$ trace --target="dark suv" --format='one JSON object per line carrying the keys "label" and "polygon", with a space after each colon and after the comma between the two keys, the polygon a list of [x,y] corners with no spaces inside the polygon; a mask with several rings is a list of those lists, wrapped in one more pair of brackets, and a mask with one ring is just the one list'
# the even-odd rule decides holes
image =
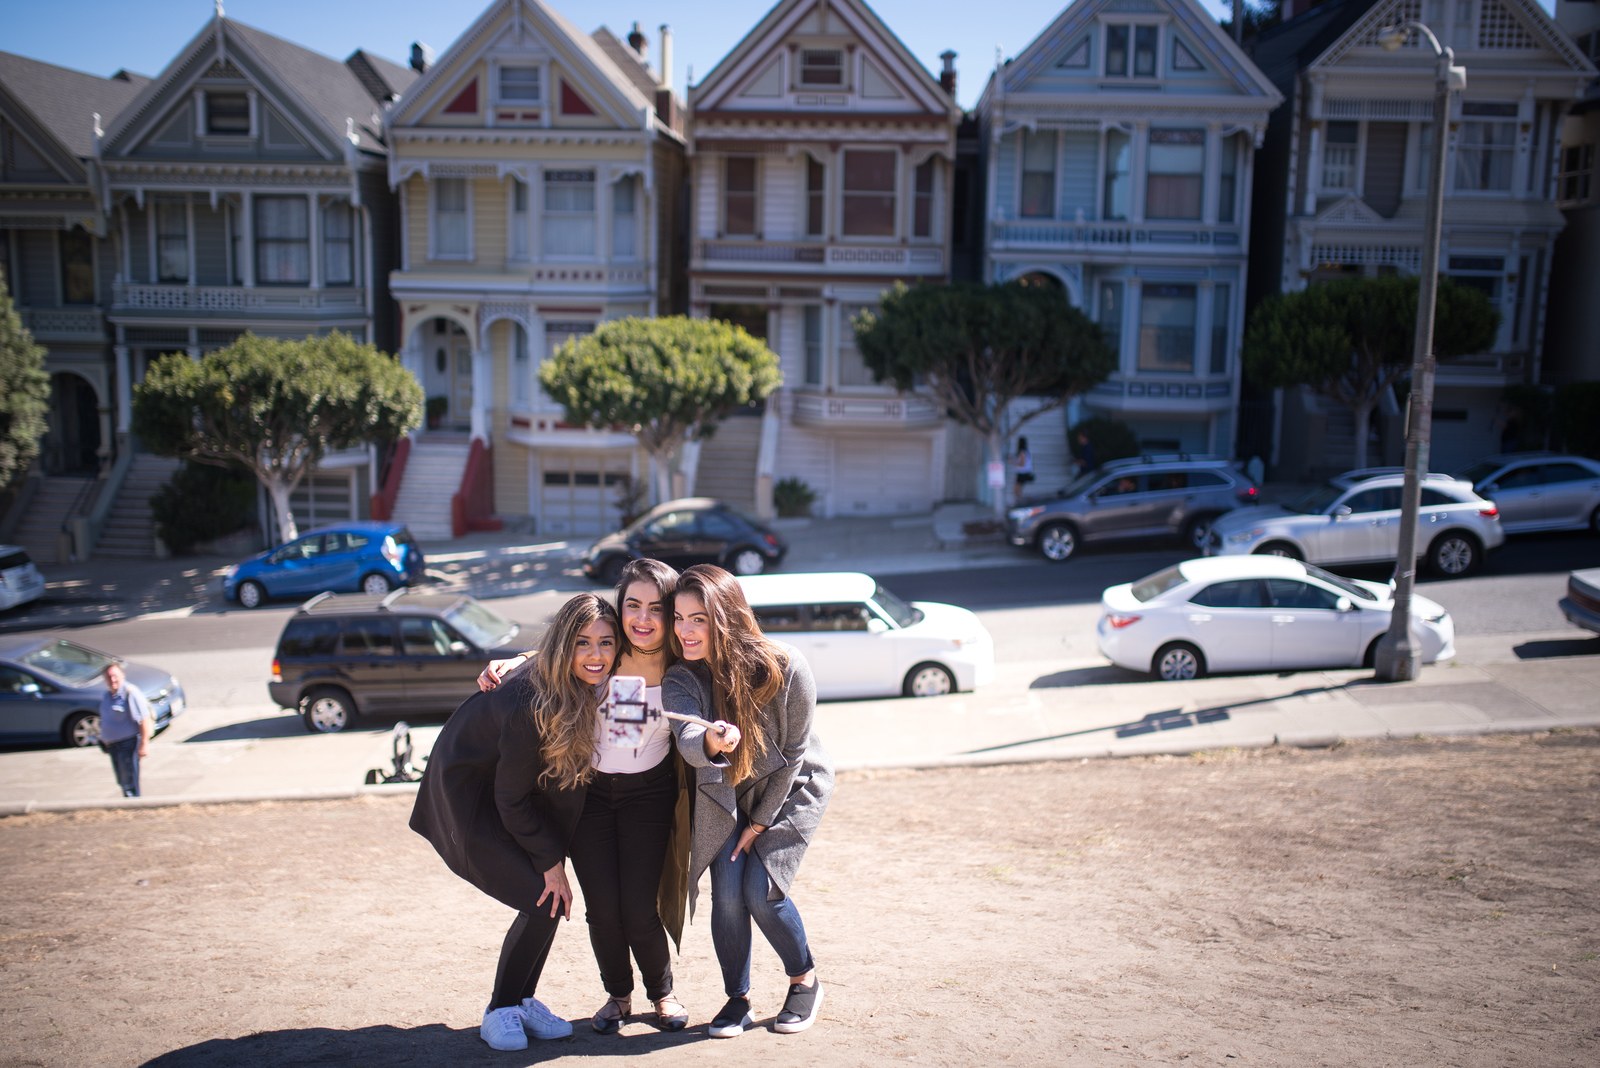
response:
{"label": "dark suv", "polygon": [[1058,562],[1069,559],[1081,544],[1124,539],[1177,535],[1196,556],[1203,550],[1216,517],[1241,505],[1258,501],[1258,488],[1237,462],[1227,460],[1173,455],[1118,459],[1080,476],[1053,496],[1027,498],[1008,511],[1008,535],[1012,545],[1036,547],[1047,560]]}
{"label": "dark suv", "polygon": [[279,706],[298,711],[310,732],[344,731],[359,715],[448,714],[476,689],[476,679],[488,661],[525,652],[532,642],[527,629],[498,615],[468,595],[401,589],[380,597],[361,594],[322,594],[305,603],[285,624],[273,661],[269,694]]}

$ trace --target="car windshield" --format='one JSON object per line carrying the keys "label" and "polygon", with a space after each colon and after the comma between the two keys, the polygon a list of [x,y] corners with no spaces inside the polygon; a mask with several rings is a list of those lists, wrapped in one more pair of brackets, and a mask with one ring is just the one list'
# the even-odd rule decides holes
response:
{"label": "car windshield", "polygon": [[1496,462],[1485,460],[1481,460],[1453,473],[1453,476],[1459,479],[1476,485],[1490,478],[1502,465]]}
{"label": "car windshield", "polygon": [[1303,514],[1324,514],[1340,496],[1346,492],[1345,488],[1335,483],[1328,482],[1311,489],[1294,500],[1283,505],[1287,511]]}
{"label": "car windshield", "polygon": [[921,621],[924,617],[924,613],[881,585],[876,586],[873,597],[877,605],[894,620],[897,625],[904,628]]}
{"label": "car windshield", "polygon": [[444,616],[460,632],[481,649],[491,649],[509,644],[520,629],[518,625],[504,618],[471,598],[464,599],[445,611]]}
{"label": "car windshield", "polygon": [[76,686],[85,686],[93,682],[114,660],[106,655],[66,640],[58,640],[23,656],[20,661],[29,667],[65,680]]}
{"label": "car windshield", "polygon": [[1102,472],[1098,471],[1091,471],[1079,475],[1058,492],[1058,496],[1066,498],[1076,496],[1085,492]]}
{"label": "car windshield", "polygon": [[1304,569],[1308,575],[1319,579],[1331,585],[1352,596],[1368,601],[1376,601],[1380,599],[1371,590],[1343,577],[1334,574],[1314,565],[1306,564]]}
{"label": "car windshield", "polygon": [[1185,578],[1177,565],[1152,574],[1132,584],[1130,593],[1140,602],[1145,602],[1184,582]]}

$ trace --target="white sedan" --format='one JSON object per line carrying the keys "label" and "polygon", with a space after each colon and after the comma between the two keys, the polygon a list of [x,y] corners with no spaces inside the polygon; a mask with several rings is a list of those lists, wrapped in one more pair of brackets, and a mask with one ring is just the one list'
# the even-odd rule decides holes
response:
{"label": "white sedan", "polygon": [[[1117,665],[1165,680],[1195,679],[1209,673],[1371,666],[1379,640],[1389,628],[1393,611],[1392,591],[1387,585],[1343,578],[1301,561],[1275,556],[1227,556],[1188,560],[1134,582],[1105,589],[1097,632],[1100,652]],[[1438,603],[1414,594],[1411,607],[1413,640],[1425,664],[1454,657],[1454,621]]]}

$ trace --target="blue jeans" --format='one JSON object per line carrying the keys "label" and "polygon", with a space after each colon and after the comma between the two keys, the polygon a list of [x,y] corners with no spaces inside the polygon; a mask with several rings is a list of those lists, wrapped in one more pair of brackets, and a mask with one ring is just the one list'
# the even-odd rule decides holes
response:
{"label": "blue jeans", "polygon": [[125,797],[140,797],[138,748],[140,743],[140,737],[136,735],[130,738],[105,743],[105,747],[110,756],[117,781]]}
{"label": "blue jeans", "polygon": [[713,942],[723,974],[726,996],[746,996],[749,990],[752,949],[752,917],[780,959],[788,977],[801,976],[814,966],[801,917],[793,901],[785,895],[769,901],[769,876],[758,858],[746,850],[735,860],[729,859],[743,829],[748,825],[748,817],[740,811],[733,831],[711,860],[712,914],[711,922]]}

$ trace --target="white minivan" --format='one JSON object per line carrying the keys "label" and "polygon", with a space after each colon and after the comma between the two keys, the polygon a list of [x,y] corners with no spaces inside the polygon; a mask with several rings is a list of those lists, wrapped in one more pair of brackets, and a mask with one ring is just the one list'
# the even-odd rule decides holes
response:
{"label": "white minivan", "polygon": [[906,602],[861,572],[783,574],[740,577],[739,582],[765,633],[800,650],[811,666],[819,699],[847,699],[886,696],[933,696],[974,689],[993,680],[995,643],[977,616],[965,608],[934,602]]}

